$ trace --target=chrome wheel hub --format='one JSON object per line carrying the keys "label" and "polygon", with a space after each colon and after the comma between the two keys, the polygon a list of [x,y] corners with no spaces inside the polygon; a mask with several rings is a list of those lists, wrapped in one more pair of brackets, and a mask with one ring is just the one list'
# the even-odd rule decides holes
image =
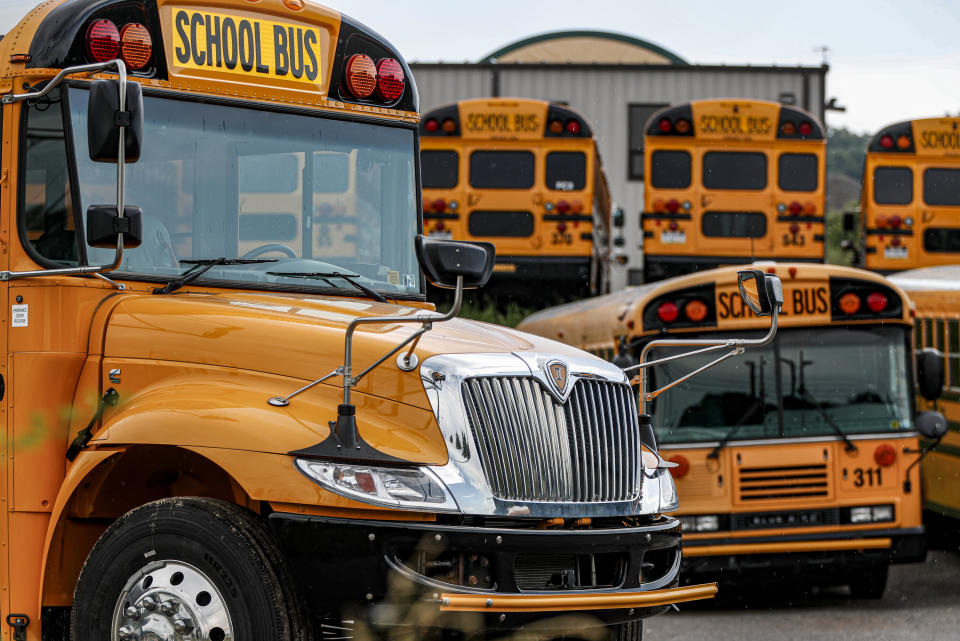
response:
{"label": "chrome wheel hub", "polygon": [[111,641],[233,641],[232,621],[224,599],[214,583],[202,572],[189,564],[178,561],[158,561],[146,565],[128,580],[117,602],[113,618]]}

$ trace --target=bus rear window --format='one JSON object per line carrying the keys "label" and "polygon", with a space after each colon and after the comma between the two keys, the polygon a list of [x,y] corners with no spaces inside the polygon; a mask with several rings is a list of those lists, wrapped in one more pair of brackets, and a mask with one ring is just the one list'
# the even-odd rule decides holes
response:
{"label": "bus rear window", "polygon": [[702,218],[702,233],[708,237],[731,238],[762,238],[766,233],[766,217],[763,213],[753,212],[705,212]]}
{"label": "bus rear window", "polygon": [[568,191],[581,190],[585,188],[587,167],[586,156],[583,152],[552,152],[547,154],[546,161],[546,187],[551,190]]}
{"label": "bus rear window", "polygon": [[780,155],[778,163],[778,187],[784,191],[802,191],[811,192],[816,190],[818,186],[818,160],[815,154],[786,153]]}
{"label": "bus rear window", "polygon": [[651,159],[651,185],[656,188],[669,189],[683,189],[689,187],[691,183],[691,157],[688,152],[676,150],[660,150],[653,153]]}
{"label": "bus rear window", "polygon": [[763,190],[767,184],[767,159],[765,154],[757,152],[707,152],[703,158],[703,186],[708,189],[729,190]]}
{"label": "bus rear window", "polygon": [[923,192],[924,202],[929,205],[952,206],[960,205],[960,169],[936,168],[929,168],[924,171]]}
{"label": "bus rear window", "polygon": [[896,205],[903,205],[910,204],[913,199],[913,174],[912,169],[905,167],[878,167],[874,169],[873,182],[873,194],[874,200],[877,204]]}
{"label": "bus rear window", "polygon": [[433,151],[421,150],[421,164],[422,184],[423,188],[432,189],[451,189],[457,186],[459,179],[459,154],[454,151]]}
{"label": "bus rear window", "polygon": [[927,228],[924,232],[923,244],[925,251],[939,253],[960,253],[960,229],[956,228]]}
{"label": "bus rear window", "polygon": [[534,153],[526,151],[476,151],[471,154],[470,161],[470,185],[475,188],[502,189],[528,189],[534,187]]}

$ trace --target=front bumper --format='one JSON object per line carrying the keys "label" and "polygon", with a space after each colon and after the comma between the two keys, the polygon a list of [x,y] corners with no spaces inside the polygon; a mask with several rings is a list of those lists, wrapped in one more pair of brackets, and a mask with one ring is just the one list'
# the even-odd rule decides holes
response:
{"label": "front bumper", "polygon": [[666,516],[643,526],[568,530],[537,530],[533,521],[529,528],[457,526],[421,523],[350,520],[273,512],[269,520],[293,569],[304,597],[314,612],[346,611],[378,626],[465,627],[463,616],[474,617],[469,626],[492,630],[513,629],[554,617],[568,626],[571,613],[595,626],[629,622],[664,612],[670,604],[713,597],[716,585],[679,588],[680,552],[680,522]]}
{"label": "front bumper", "polygon": [[709,578],[720,581],[748,579],[752,576],[762,581],[771,580],[771,574],[786,579],[802,578],[825,584],[841,579],[849,579],[850,572],[873,566],[924,561],[926,554],[926,543],[923,527],[867,530],[737,538],[720,536],[706,539],[685,540],[682,573],[685,582],[703,580]]}

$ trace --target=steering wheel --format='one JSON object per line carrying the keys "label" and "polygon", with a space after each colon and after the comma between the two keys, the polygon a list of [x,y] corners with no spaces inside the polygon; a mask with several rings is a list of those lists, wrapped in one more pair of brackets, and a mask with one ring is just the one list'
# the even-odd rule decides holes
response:
{"label": "steering wheel", "polygon": [[275,251],[280,252],[291,258],[297,258],[297,255],[293,249],[281,243],[267,243],[251,250],[241,256],[240,259],[251,259],[267,253]]}

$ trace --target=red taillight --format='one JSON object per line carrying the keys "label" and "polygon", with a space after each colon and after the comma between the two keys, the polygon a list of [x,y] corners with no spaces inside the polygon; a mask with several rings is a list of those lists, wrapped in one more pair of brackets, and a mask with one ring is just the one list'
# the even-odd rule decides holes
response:
{"label": "red taillight", "polygon": [[678,318],[679,312],[677,307],[673,302],[665,301],[658,306],[657,313],[659,319],[665,323],[672,323]]}
{"label": "red taillight", "polygon": [[677,231],[679,228],[679,224],[675,221],[671,221],[668,227],[670,231]]}
{"label": "red taillight", "polygon": [[363,99],[371,96],[377,86],[377,68],[372,59],[364,54],[354,54],[348,61],[346,67],[346,85],[349,92],[357,98]]}
{"label": "red taillight", "polygon": [[797,274],[798,271],[796,267],[788,267],[788,272],[791,278],[796,278]]}
{"label": "red taillight", "polygon": [[883,311],[887,308],[888,301],[887,297],[883,294],[879,292],[874,292],[867,296],[867,304],[871,311],[878,313]]}
{"label": "red taillight", "polygon": [[816,211],[816,207],[814,203],[808,200],[804,205],[804,214],[811,216],[815,215]]}
{"label": "red taillight", "polygon": [[564,200],[561,200],[556,203],[556,211],[560,214],[565,214],[569,212],[571,208],[570,203]]}
{"label": "red taillight", "polygon": [[793,215],[799,215],[803,210],[802,204],[796,201],[794,201],[789,204],[789,212]]}
{"label": "red taillight", "polygon": [[576,135],[580,133],[581,127],[579,121],[572,119],[567,121],[566,126],[566,132],[572,135]]}
{"label": "red taillight", "polygon": [[659,121],[658,126],[659,130],[663,133],[669,133],[673,128],[671,121],[667,118],[663,118]]}
{"label": "red taillight", "polygon": [[859,311],[861,302],[859,296],[853,292],[849,292],[840,297],[839,301],[839,305],[844,314],[849,315],[853,315]]}
{"label": "red taillight", "polygon": [[384,101],[392,103],[398,100],[403,94],[405,87],[405,80],[403,70],[400,64],[397,60],[390,58],[386,58],[379,61],[376,72],[377,82],[377,93]]}
{"label": "red taillight", "polygon": [[790,226],[789,230],[791,234],[797,234],[799,231],[799,226],[795,223]]}
{"label": "red taillight", "polygon": [[706,318],[708,310],[707,305],[702,301],[698,299],[693,299],[684,305],[684,313],[688,320],[695,323],[701,322]]}
{"label": "red taillight", "polygon": [[444,221],[440,221],[435,224],[435,230],[437,231],[441,231],[445,230],[446,227]]}
{"label": "red taillight", "polygon": [[888,149],[893,147],[894,142],[892,136],[888,135],[881,136],[880,143],[881,147]]}
{"label": "red taillight", "polygon": [[579,201],[573,201],[571,204],[571,212],[577,214],[582,213],[584,208],[583,203]]}
{"label": "red taillight", "polygon": [[439,122],[435,119],[428,119],[425,123],[425,127],[426,131],[433,133],[439,130],[440,126]]}
{"label": "red taillight", "polygon": [[900,246],[902,242],[900,238],[895,236],[890,241],[892,246],[896,247]]}
{"label": "red taillight", "polygon": [[662,199],[656,199],[653,204],[653,208],[655,212],[662,212],[666,211],[666,202]]}
{"label": "red taillight", "polygon": [[888,467],[894,464],[896,460],[896,450],[890,444],[881,444],[874,450],[874,458],[877,464],[882,467]]}
{"label": "red taillight", "polygon": [[900,215],[893,215],[889,217],[888,222],[891,228],[896,229],[902,226],[903,221]]}
{"label": "red taillight", "polygon": [[675,199],[670,199],[666,204],[666,209],[671,213],[675,213],[679,211],[680,207],[680,202]]}
{"label": "red taillight", "polygon": [[812,132],[812,126],[810,122],[804,121],[799,126],[799,131],[801,135],[806,136],[810,135]]}
{"label": "red taillight", "polygon": [[111,20],[101,19],[91,23],[87,31],[86,38],[87,54],[93,62],[105,62],[117,58],[120,48],[120,34],[115,24]]}
{"label": "red taillight", "polygon": [[446,209],[446,203],[443,198],[437,198],[432,204],[433,211],[437,213],[443,213]]}
{"label": "red taillight", "polygon": [[152,56],[152,39],[148,30],[144,25],[137,23],[131,23],[124,26],[120,33],[120,48],[123,59],[129,68],[133,70],[140,70],[147,66]]}
{"label": "red taillight", "polygon": [[690,463],[688,459],[682,455],[676,455],[667,460],[678,465],[670,470],[673,477],[677,479],[682,478],[688,474],[690,469]]}
{"label": "red taillight", "polygon": [[887,226],[888,220],[885,216],[878,216],[876,220],[877,227],[881,228],[885,228]]}
{"label": "red taillight", "polygon": [[561,222],[562,223],[558,223],[556,228],[558,232],[562,234],[566,232],[567,227],[565,223]]}

